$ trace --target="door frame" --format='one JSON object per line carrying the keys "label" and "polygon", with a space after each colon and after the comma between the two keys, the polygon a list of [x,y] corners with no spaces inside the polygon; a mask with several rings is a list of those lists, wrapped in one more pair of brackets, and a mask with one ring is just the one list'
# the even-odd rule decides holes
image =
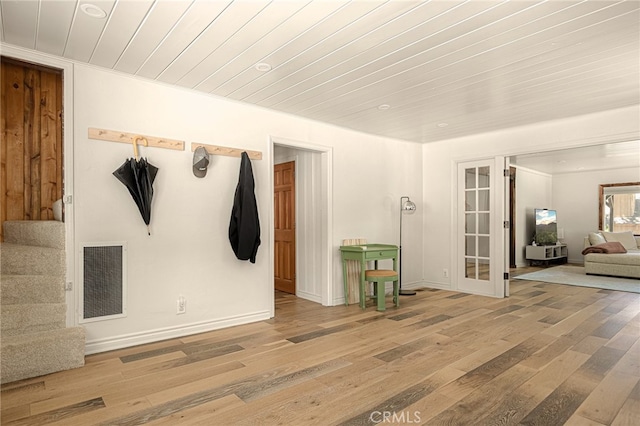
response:
{"label": "door frame", "polygon": [[517,168],[513,167],[509,162],[509,176],[508,193],[509,199],[505,203],[509,210],[508,216],[509,226],[509,239],[508,243],[509,251],[509,268],[516,268],[516,238],[515,229],[517,225],[516,222],[516,211],[515,207]]}
{"label": "door frame", "polygon": [[[321,219],[322,230],[321,235],[321,247],[319,251],[321,256],[318,262],[318,268],[322,289],[321,302],[323,306],[331,306],[335,304],[335,298],[336,290],[333,285],[333,268],[332,237],[333,223],[332,164],[333,151],[331,147],[270,135],[268,146],[268,158],[270,158],[269,189],[271,195],[274,191],[273,169],[274,165],[274,145],[300,150],[307,151],[320,155],[321,162],[320,179],[316,184],[321,195],[321,201],[323,212]],[[274,275],[274,251],[275,247],[274,234],[274,222],[269,220],[269,245],[270,249],[269,270],[270,283],[273,279]],[[269,208],[270,218],[274,218],[274,206],[273,197],[270,197]],[[275,316],[275,303],[274,292],[272,292],[272,310],[271,315]],[[300,171],[296,167],[296,180]],[[300,256],[296,252],[296,260]],[[300,232],[297,226],[296,233]]]}
{"label": "door frame", "polygon": [[73,202],[74,174],[74,138],[73,105],[74,93],[73,89],[74,73],[73,63],[35,52],[8,45],[2,43],[2,56],[13,58],[18,60],[61,70],[62,74],[63,98],[62,114],[63,118],[63,201],[65,208],[64,222],[65,226],[65,241],[67,274],[65,278],[66,326],[71,327],[79,325],[78,310],[78,292],[76,283],[80,282],[76,274],[76,260],[74,226],[74,206]]}

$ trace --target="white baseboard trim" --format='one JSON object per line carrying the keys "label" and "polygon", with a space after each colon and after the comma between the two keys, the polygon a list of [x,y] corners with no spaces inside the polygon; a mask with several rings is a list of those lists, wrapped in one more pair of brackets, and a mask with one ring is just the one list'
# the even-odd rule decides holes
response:
{"label": "white baseboard trim", "polygon": [[302,291],[297,291],[296,296],[303,299],[322,304],[322,296]]}
{"label": "white baseboard trim", "polygon": [[219,319],[211,321],[207,321],[164,328],[94,340],[87,340],[85,346],[85,354],[87,355],[109,351],[144,344],[206,332],[229,327],[270,319],[271,317],[270,311],[262,311],[249,314]]}
{"label": "white baseboard trim", "polygon": [[423,283],[425,284],[419,288],[425,288],[442,290],[451,291],[457,291],[459,290],[452,289],[450,285],[449,284],[435,283]]}
{"label": "white baseboard trim", "polygon": [[406,284],[403,285],[403,289],[407,289],[414,290],[422,288],[428,288],[445,290],[456,291],[452,289],[450,283],[437,282],[433,281],[422,281],[420,282],[412,283],[408,285]]}

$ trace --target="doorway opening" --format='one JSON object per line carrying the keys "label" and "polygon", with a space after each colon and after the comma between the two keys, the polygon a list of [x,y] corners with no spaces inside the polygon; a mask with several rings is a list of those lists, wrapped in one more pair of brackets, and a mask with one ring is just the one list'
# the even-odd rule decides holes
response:
{"label": "doorway opening", "polygon": [[288,268],[295,272],[295,296],[330,306],[335,304],[334,298],[335,290],[332,284],[332,270],[333,254],[330,247],[332,223],[331,188],[332,152],[331,148],[282,138],[271,137],[272,160],[272,191],[274,195],[271,208],[273,220],[270,225],[272,229],[270,242],[272,256],[271,265],[275,288],[276,272],[276,251],[288,245],[290,249],[292,244],[279,242],[282,236],[275,224],[276,204],[276,184],[274,176],[277,164],[290,163],[295,164],[292,178],[295,182],[294,192],[290,198],[293,202],[293,216],[295,220],[292,238],[295,242],[294,247],[294,264]]}
{"label": "doorway opening", "polygon": [[[62,70],[29,63],[3,56],[1,61],[2,73],[2,133],[6,137],[5,146],[0,155],[2,166],[2,200],[0,212],[0,223],[10,220],[62,220],[62,216],[54,215],[54,205],[61,202],[63,194],[63,107]],[[0,228],[0,241],[4,238]]]}
{"label": "doorway opening", "polygon": [[[57,202],[62,196],[63,216],[65,228],[66,268],[67,272],[66,281],[71,290],[65,291],[66,311],[66,325],[70,327],[78,325],[77,308],[78,304],[77,293],[73,284],[76,279],[75,272],[74,211],[72,203],[73,195],[73,133],[74,129],[73,118],[73,64],[67,61],[9,46],[3,46],[2,57],[3,61],[26,64],[38,72],[55,74],[56,79],[61,79],[61,84],[56,83],[56,98],[63,100],[55,113],[47,112],[48,129],[53,130],[51,121],[55,116],[56,122],[55,132],[61,139],[61,145],[57,147],[59,155],[56,155],[56,168],[62,172],[62,178],[56,177],[57,193],[53,196]],[[53,185],[47,184],[46,194],[55,194],[51,190]],[[51,213],[47,205],[46,210],[47,219]],[[62,132],[58,133],[57,122],[59,122]],[[43,110],[50,111],[51,103]],[[53,95],[53,90],[49,89],[49,95]],[[48,174],[53,170],[50,166]],[[45,176],[41,174],[41,182]],[[40,109],[42,114],[43,108],[41,104]],[[48,200],[54,199],[49,195]],[[3,106],[3,113],[7,110]],[[45,205],[41,203],[41,208]]]}
{"label": "doorway opening", "polygon": [[596,141],[574,141],[573,146],[535,151],[524,151],[510,154],[510,163],[516,170],[515,187],[512,202],[514,206],[514,218],[512,222],[515,250],[515,268],[512,264],[512,272],[529,266],[525,249],[533,240],[535,233],[535,208],[545,208],[558,210],[558,223],[557,236],[561,243],[566,244],[568,249],[567,263],[582,263],[583,238],[590,232],[600,228],[597,223],[598,195],[598,185],[604,182],[625,182],[636,179],[639,162],[640,141],[634,135],[629,137],[623,136],[606,138]]}

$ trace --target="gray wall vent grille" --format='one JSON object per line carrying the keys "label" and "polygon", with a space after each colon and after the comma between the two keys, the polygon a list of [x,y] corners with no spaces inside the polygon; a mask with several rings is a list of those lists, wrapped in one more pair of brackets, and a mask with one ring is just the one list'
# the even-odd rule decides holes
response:
{"label": "gray wall vent grille", "polygon": [[126,316],[125,296],[125,255],[126,249],[123,244],[97,245],[87,245],[82,246],[82,315],[81,322],[92,321]]}

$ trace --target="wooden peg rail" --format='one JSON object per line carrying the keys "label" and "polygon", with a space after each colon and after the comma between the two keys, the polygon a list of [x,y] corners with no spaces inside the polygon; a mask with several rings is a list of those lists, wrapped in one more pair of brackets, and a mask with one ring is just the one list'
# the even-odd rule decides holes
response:
{"label": "wooden peg rail", "polygon": [[[88,128],[88,138],[123,143],[136,145],[138,141],[144,146],[155,147],[184,151],[184,141],[161,138],[153,136],[104,129],[92,128]],[[191,143],[191,150],[195,151],[196,147],[203,146],[210,155],[221,155],[235,157],[241,157],[241,152],[246,152],[251,160],[262,160],[262,152],[212,145],[197,143]]]}
{"label": "wooden peg rail", "polygon": [[88,128],[88,137],[92,139],[132,144],[135,138],[146,140],[147,144],[141,143],[146,146],[163,148],[184,151],[184,141],[161,138],[157,137],[111,130],[92,128]]}
{"label": "wooden peg rail", "polygon": [[247,152],[250,159],[255,160],[262,160],[262,152],[220,146],[197,143],[191,143],[191,150],[194,151],[197,147],[201,146],[205,148],[209,154],[214,155],[219,155],[235,157],[241,157],[241,152]]}

